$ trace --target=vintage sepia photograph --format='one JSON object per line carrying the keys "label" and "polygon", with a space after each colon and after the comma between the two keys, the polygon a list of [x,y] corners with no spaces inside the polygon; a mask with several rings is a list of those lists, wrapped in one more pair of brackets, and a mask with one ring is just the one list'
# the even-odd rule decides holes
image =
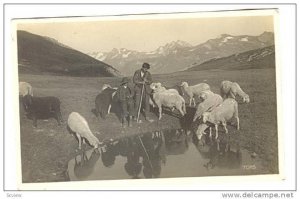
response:
{"label": "vintage sepia photograph", "polygon": [[158,179],[173,178],[227,176],[273,175],[280,173],[279,160],[276,71],[278,64],[276,37],[276,9],[185,13],[131,15],[115,16],[14,19],[15,35],[15,52],[19,86],[20,152],[21,180],[22,184],[33,183],[81,181],[126,180],[135,181],[154,178]]}

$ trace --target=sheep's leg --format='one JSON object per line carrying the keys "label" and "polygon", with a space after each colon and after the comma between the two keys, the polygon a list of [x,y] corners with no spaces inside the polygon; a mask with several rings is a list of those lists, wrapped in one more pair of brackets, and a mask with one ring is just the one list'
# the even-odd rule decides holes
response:
{"label": "sheep's leg", "polygon": [[109,104],[108,109],[108,114],[110,114],[111,106],[111,104]]}
{"label": "sheep's leg", "polygon": [[192,98],[190,98],[189,101],[189,106],[191,106],[192,100]]}
{"label": "sheep's leg", "polygon": [[81,137],[77,132],[76,135],[78,139],[78,145],[79,143],[78,149],[82,150],[81,149]]}
{"label": "sheep's leg", "polygon": [[162,115],[162,106],[160,105],[158,105],[159,113],[159,121],[161,119]]}
{"label": "sheep's leg", "polygon": [[176,106],[177,110],[178,109],[182,116],[184,116],[184,113],[182,109],[181,105]]}
{"label": "sheep's leg", "polygon": [[218,137],[218,125],[216,123],[215,128],[216,132],[215,139],[219,138]]}
{"label": "sheep's leg", "polygon": [[222,124],[225,130],[225,133],[228,134],[228,129],[227,128],[226,121],[223,121]]}
{"label": "sheep's leg", "polygon": [[239,121],[239,117],[236,117],[237,123],[237,130],[241,129],[240,128]]}
{"label": "sheep's leg", "polygon": [[209,127],[209,135],[211,139],[212,136],[212,127]]}
{"label": "sheep's leg", "polygon": [[237,125],[236,123],[237,127],[237,130],[241,129],[240,128],[239,122],[238,111],[238,105],[236,102],[234,108],[235,109],[234,116],[236,119]]}
{"label": "sheep's leg", "polygon": [[184,114],[188,113],[186,111],[186,109],[185,102],[183,101],[182,105]]}
{"label": "sheep's leg", "polygon": [[196,106],[195,100],[194,96],[192,99],[193,103],[193,106]]}

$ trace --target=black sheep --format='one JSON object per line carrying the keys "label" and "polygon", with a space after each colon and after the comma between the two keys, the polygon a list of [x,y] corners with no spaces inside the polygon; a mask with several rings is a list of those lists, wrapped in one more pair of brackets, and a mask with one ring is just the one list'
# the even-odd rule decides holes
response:
{"label": "black sheep", "polygon": [[49,96],[47,97],[34,97],[30,95],[25,95],[22,100],[24,107],[25,110],[28,114],[33,120],[33,126],[37,128],[37,119],[47,119],[53,117],[57,120],[59,126],[63,121],[60,109],[60,100],[56,97]]}
{"label": "black sheep", "polygon": [[98,118],[99,116],[100,115],[104,120],[106,116],[106,115],[110,113],[111,105],[112,107],[114,95],[116,91],[116,89],[108,87],[109,88],[104,89],[101,93],[96,96],[95,102],[95,106],[96,110],[95,113]]}

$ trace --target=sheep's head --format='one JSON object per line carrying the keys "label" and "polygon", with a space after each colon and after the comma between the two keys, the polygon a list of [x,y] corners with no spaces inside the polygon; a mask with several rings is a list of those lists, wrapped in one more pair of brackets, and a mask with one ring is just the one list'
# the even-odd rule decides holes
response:
{"label": "sheep's head", "polygon": [[208,92],[206,91],[202,91],[199,96],[200,99],[205,100],[208,98]]}
{"label": "sheep's head", "polygon": [[161,92],[166,90],[164,86],[163,88],[161,85],[161,83],[157,82],[159,83],[151,83],[150,86],[151,90],[152,89],[154,93],[157,92]]}
{"label": "sheep's head", "polygon": [[204,131],[209,127],[208,125],[204,124],[200,124],[197,129],[196,134],[197,137],[200,141],[202,137],[205,133]]}
{"label": "sheep's head", "polygon": [[251,102],[250,101],[249,95],[245,95],[243,98],[243,102],[247,103]]}
{"label": "sheep's head", "polygon": [[154,90],[157,88],[157,83],[151,83],[150,86],[151,89]]}
{"label": "sheep's head", "polygon": [[188,87],[188,83],[186,82],[182,82],[180,86],[184,87]]}
{"label": "sheep's head", "polygon": [[32,104],[33,102],[33,97],[30,95],[28,94],[24,96],[22,100],[25,110],[27,111]]}
{"label": "sheep's head", "polygon": [[101,91],[102,89],[102,91],[108,88],[113,88],[108,84],[104,84],[102,87]]}
{"label": "sheep's head", "polygon": [[204,112],[202,115],[203,123],[206,123],[208,121],[210,114],[210,112]]}

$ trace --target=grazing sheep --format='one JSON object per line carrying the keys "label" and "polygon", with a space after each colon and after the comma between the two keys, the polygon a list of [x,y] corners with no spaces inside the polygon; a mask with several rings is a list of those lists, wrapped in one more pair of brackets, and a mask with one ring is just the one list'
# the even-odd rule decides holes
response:
{"label": "grazing sheep", "polygon": [[250,101],[249,95],[244,92],[241,88],[238,83],[234,82],[226,81],[222,81],[220,91],[221,91],[221,95],[223,98],[227,98],[230,97],[234,99],[235,99],[236,95],[240,96],[243,100],[243,102],[247,103],[251,102]]}
{"label": "grazing sheep", "polygon": [[25,95],[22,100],[23,102],[24,108],[27,113],[32,116],[33,122],[33,126],[37,128],[37,119],[40,118],[44,118],[42,119],[53,117],[56,119],[59,125],[63,122],[61,113],[60,108],[60,100],[56,97],[48,96],[50,97],[34,97],[30,95]]}
{"label": "grazing sheep", "polygon": [[198,127],[195,134],[196,134],[197,137],[199,141],[201,140],[202,136],[206,134],[204,131],[208,128],[209,128],[210,132],[210,137],[212,136],[211,127],[208,127],[210,126],[204,123],[201,123]]}
{"label": "grazing sheep", "polygon": [[113,97],[114,97],[116,93],[116,88],[106,87],[101,93],[96,96],[95,103],[96,110],[95,112],[97,117],[99,117],[99,114],[104,120],[106,117],[106,115],[110,113],[111,106],[113,101]]}
{"label": "grazing sheep", "polygon": [[19,82],[19,95],[23,97],[26,95],[30,95],[33,96],[33,91],[32,87],[29,83],[25,82]]}
{"label": "grazing sheep", "polygon": [[[238,108],[238,104],[235,99],[229,98],[227,98],[218,106],[210,112],[207,112],[203,113],[202,117],[203,119],[203,123],[207,123],[208,122],[214,124],[216,131],[216,138],[218,138],[218,126],[220,122],[222,124],[224,128],[226,133],[228,133],[228,131],[226,127],[226,122],[232,119],[233,118],[235,118],[237,123],[237,127],[238,131],[240,127],[239,125]],[[203,132],[200,133],[204,134]]]}
{"label": "grazing sheep", "polygon": [[194,116],[193,121],[195,121],[200,117],[201,117],[204,112],[208,112],[212,111],[212,110],[223,102],[223,100],[221,96],[212,92],[213,91],[208,90],[207,91],[203,91],[200,95],[200,99],[201,97],[203,100],[198,106],[196,112]]}
{"label": "grazing sheep", "polygon": [[210,86],[208,84],[204,83],[196,84],[198,85],[189,86],[187,82],[182,82],[181,86],[182,86],[184,91],[185,91],[189,98],[189,106],[191,106],[193,100],[194,107],[196,105],[195,101],[194,96],[198,96],[200,95],[202,91],[209,90],[210,90]]}
{"label": "grazing sheep", "polygon": [[95,137],[93,133],[91,131],[87,122],[84,117],[82,117],[79,113],[75,112],[73,112],[69,115],[68,120],[68,126],[71,131],[76,134],[77,138],[78,138],[79,146],[78,148],[81,149],[81,142],[83,138],[83,143],[85,143],[85,138],[89,143],[89,144],[95,148],[95,149],[98,148],[101,143],[100,142],[97,137]]}
{"label": "grazing sheep", "polygon": [[185,100],[184,101],[183,97],[178,94],[172,93],[173,92],[168,92],[168,90],[161,89],[157,89],[153,87],[151,87],[155,89],[153,89],[153,99],[155,103],[158,107],[159,111],[159,120],[161,119],[162,115],[162,105],[170,108],[173,110],[174,108],[175,107],[181,114],[183,117],[186,113]]}

